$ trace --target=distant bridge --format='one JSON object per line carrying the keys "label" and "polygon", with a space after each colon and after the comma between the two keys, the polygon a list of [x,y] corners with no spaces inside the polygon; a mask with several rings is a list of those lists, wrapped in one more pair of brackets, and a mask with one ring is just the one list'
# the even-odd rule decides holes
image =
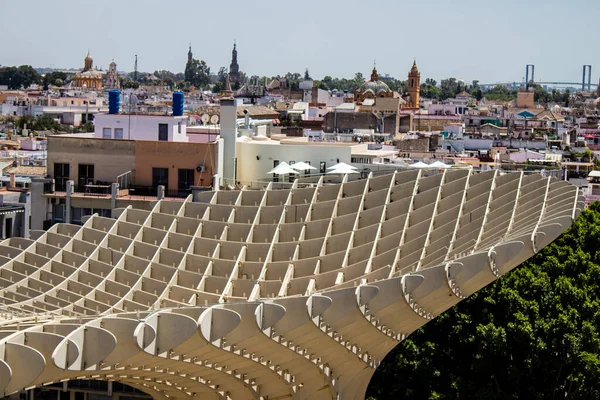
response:
{"label": "distant bridge", "polygon": [[[546,82],[542,81],[540,82],[533,82],[534,84],[544,86],[550,86],[570,88],[571,87],[581,89],[583,83],[579,82]],[[500,82],[496,83],[478,84],[483,89],[491,89],[496,86],[500,85],[501,86],[524,88],[525,86],[525,82]],[[597,83],[590,83],[591,90],[597,89],[598,85]],[[585,86],[588,86],[587,82]]]}
{"label": "distant bridge", "polygon": [[582,76],[582,82],[567,82],[563,81],[545,82],[541,81],[539,82],[535,82],[535,65],[529,64],[526,65],[525,82],[510,82],[487,84],[479,84],[480,87],[484,89],[490,89],[498,85],[516,88],[524,88],[527,83],[545,86],[549,86],[571,88],[581,88],[582,91],[591,91],[598,88],[598,84],[591,81],[591,77],[592,65],[583,65]]}

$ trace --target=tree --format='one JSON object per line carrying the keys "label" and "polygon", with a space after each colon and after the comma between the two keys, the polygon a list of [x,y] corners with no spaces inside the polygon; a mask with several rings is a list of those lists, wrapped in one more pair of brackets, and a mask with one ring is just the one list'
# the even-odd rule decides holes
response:
{"label": "tree", "polygon": [[437,83],[434,79],[428,78],[421,85],[420,90],[420,94],[422,98],[433,99],[439,99],[441,95],[440,88],[437,87]]}
{"label": "tree", "polygon": [[55,120],[51,116],[43,115],[37,118],[36,118],[31,129],[36,130],[48,130],[57,131],[61,129],[61,125]]}
{"label": "tree", "polygon": [[551,102],[553,98],[552,94],[547,91],[540,85],[535,85],[534,88],[534,101],[545,104]]}
{"label": "tree", "polygon": [[40,75],[34,68],[29,65],[22,65],[18,67],[4,67],[0,68],[0,84],[6,85],[11,89],[15,89],[26,88],[33,84],[40,83],[42,80]]}
{"label": "tree", "polygon": [[73,129],[73,133],[89,133],[94,132],[94,126],[92,122],[88,121],[88,122]]}
{"label": "tree", "polygon": [[24,116],[17,117],[14,122],[15,123],[15,127],[19,130],[24,129],[30,129],[32,128],[35,121],[34,117],[30,115],[22,115]]}
{"label": "tree", "polygon": [[453,77],[442,80],[440,86],[441,88],[440,99],[443,100],[450,98],[454,98],[459,92],[460,87],[458,81]]}
{"label": "tree", "polygon": [[193,59],[186,64],[185,72],[184,73],[185,81],[194,86],[198,88],[202,88],[207,86],[210,82],[210,69],[207,65],[204,60]]}
{"label": "tree", "polygon": [[23,129],[36,130],[50,130],[57,131],[61,129],[61,125],[52,118],[52,117],[45,115],[36,118],[29,115],[24,116],[18,117],[15,121],[15,126],[19,131]]}
{"label": "tree", "polygon": [[469,94],[476,98],[477,102],[483,98],[483,93],[479,85],[479,80],[473,80],[471,85],[468,90]]}
{"label": "tree", "polygon": [[139,87],[139,83],[135,81],[128,79],[122,83],[122,87],[125,89],[138,89]]}
{"label": "tree", "polygon": [[500,85],[496,85],[495,87],[483,93],[484,97],[489,100],[498,101],[510,101],[516,99],[517,91],[508,89],[506,86]]}
{"label": "tree", "polygon": [[165,85],[171,90],[172,90],[175,84],[174,78],[170,77],[171,76],[167,76],[162,79],[164,85]]}
{"label": "tree", "polygon": [[524,264],[446,312],[411,335],[386,357],[371,381],[367,394],[377,400],[401,398],[406,399],[591,399],[600,397],[600,246],[596,243],[600,233],[600,203],[596,202],[590,205],[564,234]]}
{"label": "tree", "polygon": [[48,85],[58,86],[62,86],[62,83],[63,85],[65,80],[66,82],[67,77],[66,73],[58,71],[54,71],[44,75],[42,82],[45,87],[50,86]]}
{"label": "tree", "polygon": [[226,68],[224,67],[220,67],[218,72],[217,75],[217,82],[218,82],[222,85],[224,85],[226,80],[226,77],[228,73]]}

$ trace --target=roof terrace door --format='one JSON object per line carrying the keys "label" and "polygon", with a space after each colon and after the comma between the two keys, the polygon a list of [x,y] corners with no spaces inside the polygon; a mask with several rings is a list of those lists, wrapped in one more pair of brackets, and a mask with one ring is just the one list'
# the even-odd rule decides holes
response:
{"label": "roof terrace door", "polygon": [[169,172],[168,168],[152,168],[152,187],[155,192],[158,187],[158,186],[163,185],[165,188],[165,192],[169,191],[168,190],[168,172]]}
{"label": "roof terrace door", "polygon": [[70,178],[70,164],[66,163],[54,163],[54,167],[55,191],[66,191],[66,183]]}
{"label": "roof terrace door", "polygon": [[78,186],[83,189],[87,185],[94,185],[94,165],[90,164],[78,164]]}

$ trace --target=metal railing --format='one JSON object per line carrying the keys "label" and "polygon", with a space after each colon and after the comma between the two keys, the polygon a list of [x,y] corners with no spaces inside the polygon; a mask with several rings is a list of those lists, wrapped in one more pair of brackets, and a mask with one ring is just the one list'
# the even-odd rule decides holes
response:
{"label": "metal railing", "polygon": [[48,181],[43,183],[43,194],[49,194],[54,193],[53,184],[53,182],[52,181]]}
{"label": "metal railing", "polygon": [[[130,185],[128,188],[129,195],[132,196],[153,197],[157,197],[158,193],[158,187],[152,186]],[[165,189],[164,197],[179,198],[185,198],[191,194],[191,189]]]}
{"label": "metal railing", "polygon": [[128,188],[133,184],[135,176],[135,169],[134,169],[117,176],[116,181],[119,185],[119,188]]}
{"label": "metal railing", "polygon": [[99,185],[90,184],[86,185],[73,185],[73,193],[80,193],[86,196],[99,197],[106,196],[111,194],[111,185]]}

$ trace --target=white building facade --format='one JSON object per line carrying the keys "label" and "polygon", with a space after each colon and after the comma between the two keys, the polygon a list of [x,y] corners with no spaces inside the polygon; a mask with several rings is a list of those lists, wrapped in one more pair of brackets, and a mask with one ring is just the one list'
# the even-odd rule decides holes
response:
{"label": "white building facade", "polygon": [[94,138],[117,139],[144,140],[159,141],[182,142],[188,142],[188,138],[186,132],[186,116],[152,115],[110,114],[97,114],[94,121],[95,125]]}

